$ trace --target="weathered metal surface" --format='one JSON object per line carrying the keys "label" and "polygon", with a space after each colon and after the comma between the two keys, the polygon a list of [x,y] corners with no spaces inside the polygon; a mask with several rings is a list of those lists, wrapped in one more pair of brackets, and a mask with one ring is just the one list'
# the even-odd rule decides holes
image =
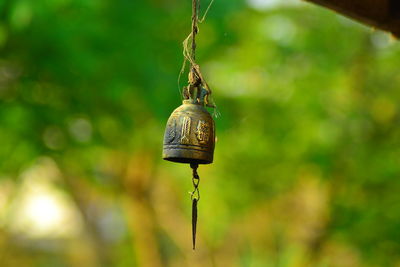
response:
{"label": "weathered metal surface", "polygon": [[306,0],[329,8],[354,19],[379,29],[390,32],[395,36],[399,38],[400,36],[400,0]]}
{"label": "weathered metal surface", "polygon": [[173,111],[168,121],[164,136],[163,153],[163,159],[175,162],[201,164],[208,164],[213,162],[213,155],[215,143],[215,127],[214,122],[209,112],[204,107],[202,103],[197,103],[190,100],[184,100],[182,105]]}

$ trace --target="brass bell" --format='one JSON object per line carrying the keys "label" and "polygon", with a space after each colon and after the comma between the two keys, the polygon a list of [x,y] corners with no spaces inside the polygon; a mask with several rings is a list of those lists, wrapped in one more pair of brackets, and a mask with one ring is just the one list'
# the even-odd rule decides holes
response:
{"label": "brass bell", "polygon": [[213,162],[213,157],[215,142],[215,126],[213,118],[204,106],[204,94],[203,96],[195,99],[190,98],[183,100],[183,104],[173,111],[168,120],[164,136],[163,149],[163,159],[174,162],[196,164],[208,164]]}

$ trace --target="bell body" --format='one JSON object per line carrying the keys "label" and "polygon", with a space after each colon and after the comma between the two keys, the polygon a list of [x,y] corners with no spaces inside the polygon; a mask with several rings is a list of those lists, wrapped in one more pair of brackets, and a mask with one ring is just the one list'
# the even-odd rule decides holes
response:
{"label": "bell body", "polygon": [[168,120],[165,132],[163,146],[163,159],[175,162],[199,164],[208,164],[213,162],[213,156],[215,144],[215,127],[214,122],[210,114],[203,105],[197,103],[193,103],[189,100],[184,100],[182,105],[173,111]]}

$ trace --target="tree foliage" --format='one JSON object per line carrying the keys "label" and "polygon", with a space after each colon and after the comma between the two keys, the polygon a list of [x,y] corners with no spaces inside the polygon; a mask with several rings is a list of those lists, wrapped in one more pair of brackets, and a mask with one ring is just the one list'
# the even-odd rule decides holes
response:
{"label": "tree foliage", "polygon": [[[191,187],[189,166],[163,162],[160,158],[164,126],[169,114],[180,102],[179,89],[186,83],[184,74],[179,85],[177,81],[183,59],[181,43],[190,30],[190,1],[160,1],[17,0],[0,2],[0,235],[1,261],[8,266],[269,266],[391,266],[399,263],[400,237],[400,181],[399,74],[400,45],[383,33],[376,32],[323,9],[301,3],[262,5],[263,1],[215,1],[206,21],[200,25],[197,59],[212,89],[220,116],[216,120],[218,138],[214,164],[200,168],[202,200],[199,204],[199,250],[192,254],[190,243],[190,202],[187,192]],[[65,205],[63,215],[71,225],[57,225],[57,230],[45,232],[25,208],[27,196],[37,189],[37,196],[50,195]],[[41,216],[51,220],[51,206],[43,206]]]}

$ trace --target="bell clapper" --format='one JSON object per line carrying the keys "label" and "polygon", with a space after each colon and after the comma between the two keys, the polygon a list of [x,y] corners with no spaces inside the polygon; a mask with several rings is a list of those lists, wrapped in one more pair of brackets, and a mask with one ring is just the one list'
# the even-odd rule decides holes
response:
{"label": "bell clapper", "polygon": [[193,250],[195,250],[196,239],[197,223],[197,204],[200,199],[200,193],[198,188],[200,180],[200,178],[197,172],[198,164],[191,163],[190,166],[192,168],[193,172],[192,181],[194,188],[195,189],[191,192],[192,206],[192,238]]}

